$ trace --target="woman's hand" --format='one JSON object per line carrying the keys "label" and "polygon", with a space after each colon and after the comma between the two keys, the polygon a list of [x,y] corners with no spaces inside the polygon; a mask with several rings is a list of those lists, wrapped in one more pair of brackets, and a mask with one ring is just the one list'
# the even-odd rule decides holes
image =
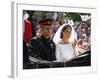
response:
{"label": "woman's hand", "polygon": [[75,48],[77,44],[77,40],[75,38],[74,41],[72,44],[73,48]]}

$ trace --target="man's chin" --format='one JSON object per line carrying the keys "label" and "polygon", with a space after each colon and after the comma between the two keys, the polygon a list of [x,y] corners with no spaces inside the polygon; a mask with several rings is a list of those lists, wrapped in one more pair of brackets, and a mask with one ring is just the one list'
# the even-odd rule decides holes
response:
{"label": "man's chin", "polygon": [[51,37],[47,35],[44,37],[49,38]]}

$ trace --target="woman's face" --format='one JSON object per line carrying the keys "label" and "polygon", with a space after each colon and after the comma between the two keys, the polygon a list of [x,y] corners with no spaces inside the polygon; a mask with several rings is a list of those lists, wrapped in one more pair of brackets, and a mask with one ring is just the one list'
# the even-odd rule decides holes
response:
{"label": "woman's face", "polygon": [[65,39],[69,39],[71,35],[71,31],[72,31],[71,27],[68,27],[63,33],[63,38]]}

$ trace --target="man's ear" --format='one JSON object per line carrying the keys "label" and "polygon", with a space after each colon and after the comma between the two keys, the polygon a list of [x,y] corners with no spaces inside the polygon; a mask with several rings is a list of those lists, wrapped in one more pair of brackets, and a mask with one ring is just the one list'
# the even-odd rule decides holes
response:
{"label": "man's ear", "polygon": [[41,32],[43,31],[43,28],[40,28]]}
{"label": "man's ear", "polygon": [[42,35],[43,33],[43,29],[40,29],[41,33]]}

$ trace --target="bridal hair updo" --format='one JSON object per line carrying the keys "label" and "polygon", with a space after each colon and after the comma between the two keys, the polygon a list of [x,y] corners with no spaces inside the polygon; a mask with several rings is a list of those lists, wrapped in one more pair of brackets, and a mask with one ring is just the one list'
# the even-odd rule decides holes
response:
{"label": "bridal hair updo", "polygon": [[64,33],[66,29],[70,28],[72,31],[72,29],[71,25],[65,25],[62,29],[60,35],[61,40],[63,37],[63,31]]}

